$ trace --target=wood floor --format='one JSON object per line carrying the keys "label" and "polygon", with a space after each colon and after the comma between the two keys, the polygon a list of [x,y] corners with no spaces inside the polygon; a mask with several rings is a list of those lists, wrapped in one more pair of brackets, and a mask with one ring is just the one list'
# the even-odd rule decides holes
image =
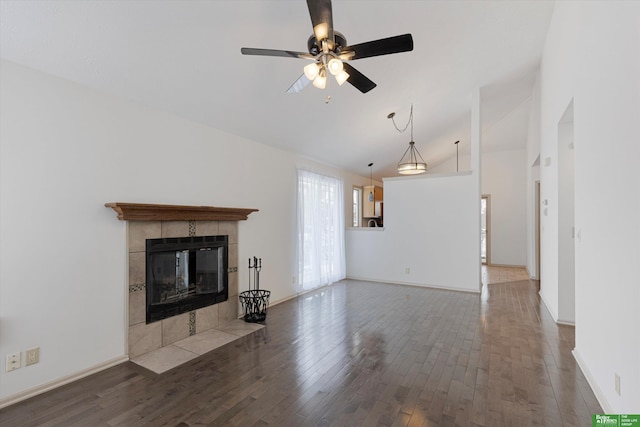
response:
{"label": "wood floor", "polygon": [[270,308],[266,327],[159,376],[127,362],[0,411],[0,426],[16,426],[290,426],[591,426],[591,414],[603,412],[570,353],[574,345],[574,328],[556,325],[540,302],[534,283],[528,280],[486,285],[482,295],[405,286],[347,280]]}

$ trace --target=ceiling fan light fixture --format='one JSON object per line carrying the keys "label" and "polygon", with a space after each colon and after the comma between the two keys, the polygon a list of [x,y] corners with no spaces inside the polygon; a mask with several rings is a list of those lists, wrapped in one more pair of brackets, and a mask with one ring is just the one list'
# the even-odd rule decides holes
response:
{"label": "ceiling fan light fixture", "polygon": [[319,64],[314,62],[309,64],[304,67],[304,73],[305,75],[308,79],[313,81],[318,75],[320,70],[320,68]]}
{"label": "ceiling fan light fixture", "polygon": [[323,89],[326,87],[326,77],[324,69],[320,71],[318,75],[317,75],[313,81],[313,84],[316,88]]}
{"label": "ceiling fan light fixture", "polygon": [[343,63],[340,59],[336,58],[331,58],[328,62],[328,67],[329,71],[332,75],[336,76],[341,72],[342,72],[344,67]]}
{"label": "ceiling fan light fixture", "polygon": [[342,70],[339,74],[335,75],[335,78],[339,86],[340,84],[340,86],[346,81],[347,81],[350,76],[346,71]]}

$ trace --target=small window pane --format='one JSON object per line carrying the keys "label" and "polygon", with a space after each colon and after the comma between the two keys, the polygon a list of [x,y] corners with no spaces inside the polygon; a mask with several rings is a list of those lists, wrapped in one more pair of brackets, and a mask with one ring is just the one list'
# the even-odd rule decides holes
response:
{"label": "small window pane", "polygon": [[360,227],[361,207],[360,208],[361,201],[361,188],[353,188],[353,192],[352,215],[352,227]]}

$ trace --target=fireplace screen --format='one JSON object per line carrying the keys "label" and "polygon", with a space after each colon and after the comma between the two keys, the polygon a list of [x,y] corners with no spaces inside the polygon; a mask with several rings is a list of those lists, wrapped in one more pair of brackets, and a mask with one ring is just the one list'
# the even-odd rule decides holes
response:
{"label": "fireplace screen", "polygon": [[227,283],[228,241],[227,236],[204,236],[196,237],[147,239],[146,266],[147,309],[146,318],[148,323],[224,301],[228,299]]}

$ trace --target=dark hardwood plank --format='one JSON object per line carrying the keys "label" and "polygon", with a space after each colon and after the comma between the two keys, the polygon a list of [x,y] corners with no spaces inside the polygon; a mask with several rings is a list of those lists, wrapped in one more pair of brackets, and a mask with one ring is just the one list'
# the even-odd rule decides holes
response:
{"label": "dark hardwood plank", "polygon": [[346,280],[270,308],[266,327],[159,376],[128,362],[28,400],[0,410],[0,426],[224,426],[505,426],[526,425],[557,426],[590,425],[591,414],[603,412],[571,354],[574,343],[574,328],[555,324],[540,303],[535,282],[525,281],[485,285],[482,295],[406,286]]}

